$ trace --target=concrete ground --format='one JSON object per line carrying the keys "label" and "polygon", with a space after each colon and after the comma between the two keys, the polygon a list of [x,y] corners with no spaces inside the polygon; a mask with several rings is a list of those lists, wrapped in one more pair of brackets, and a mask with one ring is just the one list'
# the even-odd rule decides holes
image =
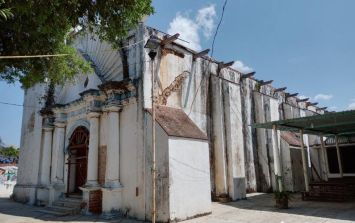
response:
{"label": "concrete ground", "polygon": [[290,208],[289,209],[281,210],[274,207],[274,203],[273,194],[265,194],[255,193],[249,195],[247,200],[222,204],[220,203],[213,203],[213,212],[211,215],[200,218],[184,221],[187,223],[210,223],[214,222],[223,223],[245,223],[249,222],[258,223],[293,223],[297,222],[310,223],[334,223],[355,222],[355,202],[344,202],[340,203],[334,202],[326,202],[302,201],[300,193],[293,196],[293,201],[289,204]]}
{"label": "concrete ground", "polygon": [[[290,204],[291,208],[286,210],[279,210],[274,207],[274,202],[271,194],[252,194],[245,200],[223,204],[219,203],[213,203],[213,213],[210,215],[185,221],[187,223],[207,223],[212,222],[217,223],[237,223],[256,222],[281,223],[303,222],[307,223],[330,222],[338,223],[343,222],[355,222],[355,202],[338,203],[301,201],[299,195],[295,195],[293,202]],[[133,223],[138,221],[127,219],[116,219],[109,221],[104,220],[98,216],[86,216],[78,215],[74,216],[56,217],[38,212],[41,208],[21,204],[14,202],[8,198],[8,193],[0,193],[0,223],[19,223],[27,222],[31,223],[48,222],[112,222]]]}

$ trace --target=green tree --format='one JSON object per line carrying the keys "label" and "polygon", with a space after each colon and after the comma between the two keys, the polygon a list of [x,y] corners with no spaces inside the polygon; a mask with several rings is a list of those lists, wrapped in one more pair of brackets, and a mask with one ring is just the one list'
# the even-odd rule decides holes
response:
{"label": "green tree", "polygon": [[5,0],[0,0],[0,19],[2,20],[6,20],[11,17],[13,16],[13,15],[10,8],[2,8],[2,6],[5,2]]}
{"label": "green tree", "polygon": [[6,157],[18,157],[19,155],[19,149],[14,147],[15,146],[10,146],[0,149],[0,155],[2,155]]}
{"label": "green tree", "polygon": [[13,15],[10,19],[4,20],[0,20],[0,55],[4,56],[29,55],[69,54],[69,56],[16,59],[0,59],[0,80],[4,80],[10,83],[16,81],[20,81],[25,88],[32,86],[37,83],[43,82],[48,79],[53,83],[59,84],[71,79],[79,72],[88,72],[90,68],[89,64],[80,57],[74,48],[69,45],[74,30],[79,27],[83,32],[88,31],[95,33],[102,39],[111,43],[113,47],[118,48],[122,40],[130,29],[136,28],[136,27],[143,17],[153,13],[153,9],[151,5],[151,0],[69,0],[65,1],[61,0],[8,0],[3,3],[2,7],[7,8],[11,8]]}

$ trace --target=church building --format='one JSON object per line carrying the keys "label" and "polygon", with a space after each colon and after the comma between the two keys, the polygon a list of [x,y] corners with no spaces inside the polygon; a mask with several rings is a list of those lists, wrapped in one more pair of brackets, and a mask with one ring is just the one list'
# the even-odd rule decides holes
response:
{"label": "church building", "polygon": [[[270,130],[252,128],[251,124],[284,119],[323,114],[325,110],[293,94],[287,93],[285,88],[274,88],[269,81],[258,80],[253,74],[242,74],[225,63],[209,57],[203,52],[196,52],[180,44],[179,40],[153,28],[141,24],[138,29],[130,32],[124,42],[124,49],[113,49],[108,43],[89,33],[77,33],[74,44],[77,50],[93,67],[91,74],[78,74],[75,80],[64,85],[40,84],[25,90],[20,157],[17,183],[13,196],[15,200],[29,204],[45,206],[51,211],[62,211],[66,213],[101,214],[105,216],[121,214],[142,220],[150,220],[152,215],[153,167],[154,156],[156,161],[155,175],[156,209],[157,222],[179,221],[210,214],[212,201],[233,201],[246,198],[246,192],[269,192],[275,190],[275,183],[273,145],[277,144],[280,149],[284,187],[290,191],[304,191],[299,143],[301,138],[295,133],[280,133],[274,138]],[[318,149],[312,147],[320,142],[318,137],[306,137],[312,169],[320,175],[324,172]],[[153,37],[160,43],[155,56],[145,44]],[[154,96],[155,135],[152,130],[152,92]],[[46,103],[49,96],[53,99],[52,103]],[[152,91],[152,77],[156,80]],[[76,202],[77,206],[65,205]],[[152,144],[153,139],[155,143],[155,153]]]}

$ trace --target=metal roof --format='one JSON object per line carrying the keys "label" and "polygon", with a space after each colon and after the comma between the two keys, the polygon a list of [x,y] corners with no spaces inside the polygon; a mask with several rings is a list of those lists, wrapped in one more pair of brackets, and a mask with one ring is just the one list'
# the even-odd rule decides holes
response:
{"label": "metal roof", "polygon": [[355,110],[349,110],[351,111],[346,111],[330,113],[327,113],[320,115],[309,116],[300,118],[281,120],[264,123],[258,123],[251,125],[255,128],[261,128],[272,129],[275,124],[277,130],[299,132],[302,128],[305,134],[312,134],[317,135],[321,134],[325,135],[350,135],[355,134]]}

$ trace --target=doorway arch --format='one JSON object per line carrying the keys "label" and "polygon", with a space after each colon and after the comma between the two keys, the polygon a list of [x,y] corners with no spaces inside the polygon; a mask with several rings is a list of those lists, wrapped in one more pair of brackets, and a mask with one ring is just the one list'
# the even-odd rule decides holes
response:
{"label": "doorway arch", "polygon": [[89,136],[89,132],[87,128],[82,126],[78,126],[73,132],[69,139],[68,152],[69,156],[67,161],[68,167],[67,194],[81,194],[80,186],[81,188],[86,183],[87,177],[88,155]]}

